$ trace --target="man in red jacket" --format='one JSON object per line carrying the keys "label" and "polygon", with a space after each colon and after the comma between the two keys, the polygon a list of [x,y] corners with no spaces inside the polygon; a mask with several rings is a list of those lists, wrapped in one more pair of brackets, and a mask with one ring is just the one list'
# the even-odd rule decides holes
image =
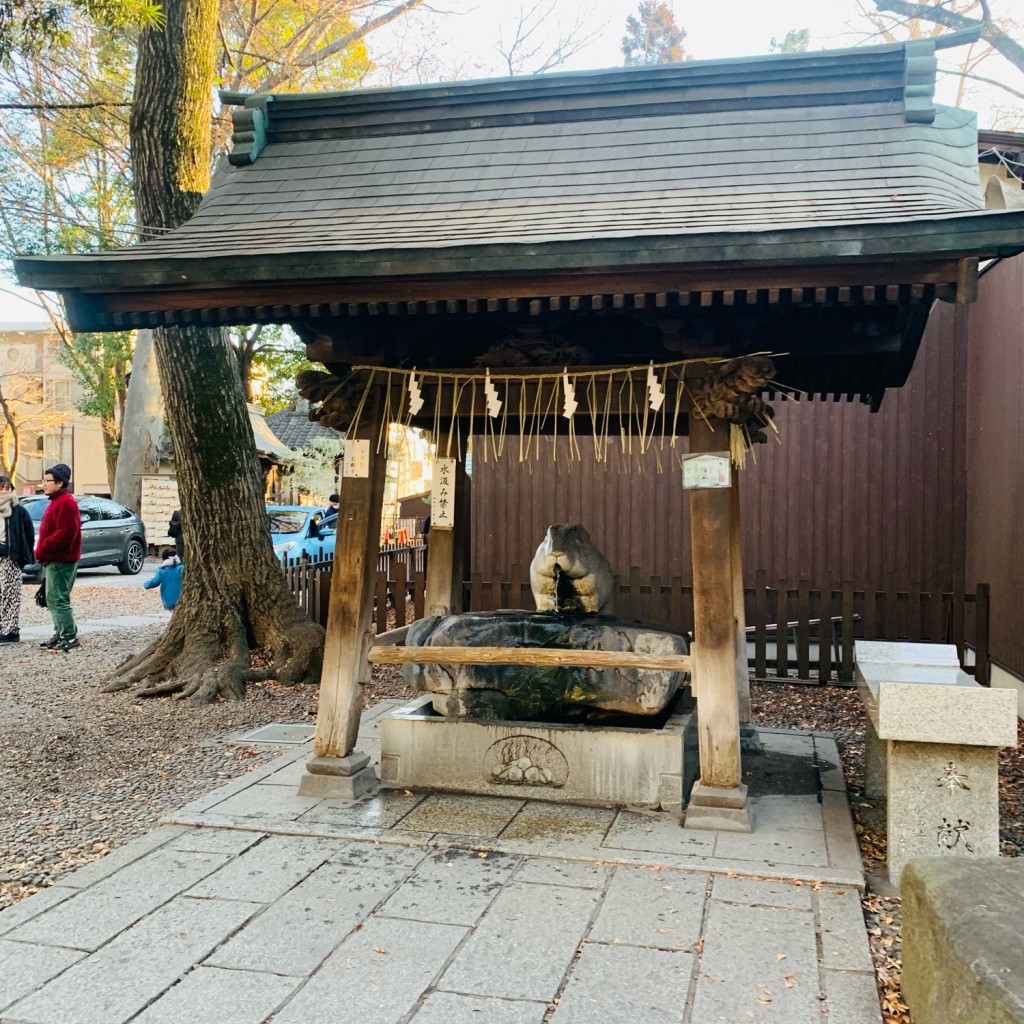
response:
{"label": "man in red jacket", "polygon": [[69,597],[77,574],[77,564],[81,555],[81,521],[77,502],[69,490],[71,471],[66,464],[58,464],[44,471],[43,492],[50,500],[40,525],[36,549],[37,560],[44,567],[46,600],[54,626],[54,636],[39,646],[53,650],[66,652],[80,647]]}

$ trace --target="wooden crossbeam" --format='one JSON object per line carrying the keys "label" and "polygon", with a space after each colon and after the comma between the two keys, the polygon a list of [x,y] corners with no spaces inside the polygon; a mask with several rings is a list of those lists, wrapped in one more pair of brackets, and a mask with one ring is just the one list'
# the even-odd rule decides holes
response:
{"label": "wooden crossbeam", "polygon": [[466,647],[412,647],[374,646],[367,652],[370,664],[493,664],[598,668],[643,669],[692,672],[692,658],[688,655],[661,655],[631,652],[544,648]]}

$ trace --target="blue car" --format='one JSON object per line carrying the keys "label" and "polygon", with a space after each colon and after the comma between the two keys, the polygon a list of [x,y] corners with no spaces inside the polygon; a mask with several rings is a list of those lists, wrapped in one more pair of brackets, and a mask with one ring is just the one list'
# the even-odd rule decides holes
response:
{"label": "blue car", "polygon": [[274,551],[278,558],[287,563],[292,563],[306,558],[316,560],[333,558],[335,548],[337,516],[332,510],[309,506],[293,506],[275,505],[267,507]]}

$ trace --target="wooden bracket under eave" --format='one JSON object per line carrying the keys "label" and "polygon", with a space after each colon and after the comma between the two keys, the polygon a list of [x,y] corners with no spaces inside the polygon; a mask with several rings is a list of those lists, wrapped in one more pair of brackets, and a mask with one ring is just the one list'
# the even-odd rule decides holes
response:
{"label": "wooden bracket under eave", "polygon": [[979,257],[964,257],[957,262],[957,274],[955,283],[937,284],[935,293],[937,298],[943,301],[958,304],[966,304],[976,302],[978,295]]}

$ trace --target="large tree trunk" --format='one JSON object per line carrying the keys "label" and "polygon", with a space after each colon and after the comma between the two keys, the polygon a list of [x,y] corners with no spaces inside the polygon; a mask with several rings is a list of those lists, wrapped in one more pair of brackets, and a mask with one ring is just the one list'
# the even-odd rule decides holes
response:
{"label": "large tree trunk", "polygon": [[[113,415],[101,417],[101,429],[105,458],[108,487],[113,496],[116,477],[117,453],[120,437],[116,420]],[[137,512],[140,506],[130,506]]]}
{"label": "large tree trunk", "polygon": [[156,473],[159,469],[158,449],[164,430],[164,408],[151,330],[139,330],[137,334],[133,357],[131,379],[127,393],[112,494],[114,500],[131,508],[137,512],[141,511],[142,476]]}
{"label": "large tree trunk", "polygon": [[[168,630],[156,643],[115,670],[105,688],[115,691],[141,682],[141,694],[181,692],[198,700],[243,696],[247,679],[275,677],[285,682],[317,681],[322,659],[324,630],[305,619],[290,594],[271,546],[259,464],[236,361],[224,331],[189,327],[155,329],[154,342],[176,462],[185,546],[184,586]],[[166,0],[163,6],[167,21],[164,31],[147,30],[141,33],[131,123],[135,191],[139,223],[170,228],[190,217],[208,183],[212,91],[217,9],[215,0]],[[258,648],[270,652],[273,662],[269,669],[252,670],[251,653]]]}

